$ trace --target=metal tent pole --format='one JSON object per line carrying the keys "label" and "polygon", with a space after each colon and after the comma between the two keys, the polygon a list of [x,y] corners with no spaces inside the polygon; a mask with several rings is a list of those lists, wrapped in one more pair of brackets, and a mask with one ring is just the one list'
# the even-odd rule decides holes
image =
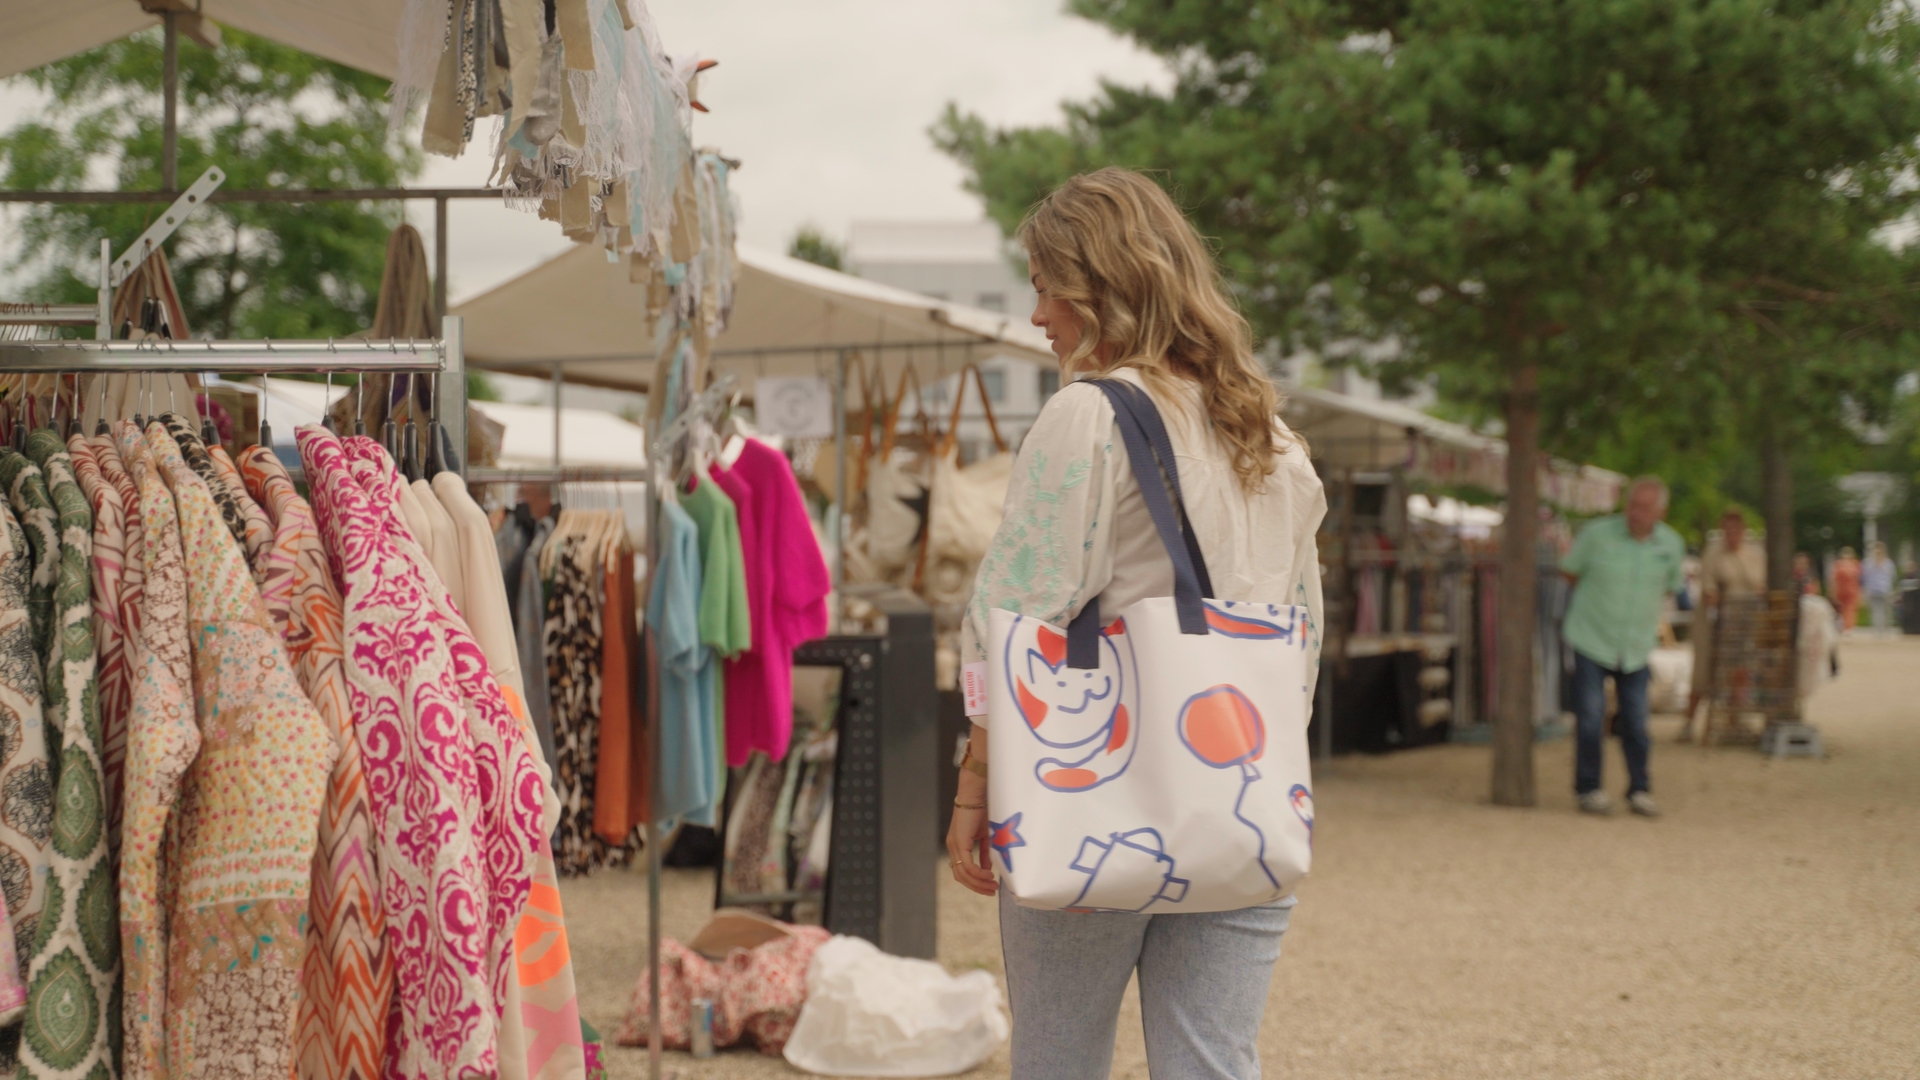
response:
{"label": "metal tent pole", "polygon": [[448,298],[448,201],[445,195],[435,196],[435,259],[434,302],[436,315],[442,318],[446,317]]}
{"label": "metal tent pole", "polygon": [[437,398],[435,404],[442,429],[454,448],[459,471],[464,478],[471,466],[468,440],[467,381],[464,353],[464,334],[463,317],[448,316],[441,319],[441,330],[445,353],[445,362],[436,384]]}
{"label": "metal tent pole", "polygon": [[178,12],[170,9],[163,12],[163,138],[161,168],[162,188],[169,193],[177,190],[177,158],[178,152],[177,113],[178,87]]}
{"label": "metal tent pole", "polygon": [[835,609],[831,612],[833,628],[837,631],[845,605],[845,548],[849,534],[848,521],[849,495],[847,491],[848,467],[846,411],[849,358],[847,349],[842,348],[837,355],[837,373],[834,385],[834,427],[836,451],[836,495],[835,558],[832,573],[832,590],[836,598]]}
{"label": "metal tent pole", "polygon": [[551,365],[552,413],[553,432],[552,455],[552,464],[555,469],[561,468],[562,460],[562,436],[561,432],[562,418],[563,364],[556,362]]}
{"label": "metal tent pole", "polygon": [[[648,873],[648,937],[649,1025],[648,1080],[662,1080],[662,1031],[660,998],[661,890],[661,878],[663,867],[662,838],[655,802],[664,777],[662,728],[659,712],[647,710],[644,702],[642,711],[649,711],[648,719],[650,754],[645,837]],[[644,543],[649,581],[659,566],[662,486],[669,472],[659,460],[660,441],[649,437],[643,450],[651,478],[645,485],[646,533]],[[559,368],[556,364],[556,402]],[[659,432],[658,426],[648,436]]]}

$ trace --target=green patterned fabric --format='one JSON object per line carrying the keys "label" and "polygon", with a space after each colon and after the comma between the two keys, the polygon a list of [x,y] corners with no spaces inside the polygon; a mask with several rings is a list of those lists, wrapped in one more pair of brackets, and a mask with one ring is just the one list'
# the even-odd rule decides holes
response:
{"label": "green patterned fabric", "polygon": [[50,760],[56,762],[48,896],[28,964],[28,1005],[22,1028],[21,1062],[24,1075],[49,1080],[111,1080],[119,1054],[117,884],[107,852],[91,601],[92,514],[63,443],[53,431],[43,429],[28,436],[27,453],[44,475],[59,529],[59,564],[53,595],[54,651],[48,654],[44,701]]}
{"label": "green patterned fabric", "polygon": [[[0,884],[4,890],[22,982],[47,901],[53,791],[43,718],[43,682],[59,553],[57,518],[38,468],[22,455],[0,447],[0,518],[5,527],[4,554],[0,554],[0,754]],[[0,1029],[0,1075],[13,1075],[18,1069],[19,1024]]]}

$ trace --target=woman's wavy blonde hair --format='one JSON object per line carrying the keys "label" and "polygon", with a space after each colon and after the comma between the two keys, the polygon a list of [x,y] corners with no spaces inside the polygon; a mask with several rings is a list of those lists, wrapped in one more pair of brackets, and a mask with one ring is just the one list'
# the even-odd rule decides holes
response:
{"label": "woman's wavy blonde hair", "polygon": [[[1126,367],[1137,368],[1156,396],[1166,400],[1176,375],[1197,381],[1206,417],[1230,454],[1243,490],[1256,492],[1276,467],[1276,418],[1281,402],[1275,386],[1253,354],[1249,324],[1230,299],[1210,250],[1167,194],[1149,178],[1127,169],[1108,167],[1068,180],[1030,209],[1017,234],[1051,298],[1067,302],[1081,322],[1078,348],[1062,361],[1063,372],[1107,372]],[[1101,345],[1110,346],[1106,363],[1095,355]]]}

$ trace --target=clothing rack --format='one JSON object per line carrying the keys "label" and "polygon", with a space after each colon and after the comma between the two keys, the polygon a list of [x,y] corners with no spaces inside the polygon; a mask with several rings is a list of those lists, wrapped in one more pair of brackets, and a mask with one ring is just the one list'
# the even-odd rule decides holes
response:
{"label": "clothing rack", "polygon": [[[0,342],[0,371],[57,374],[100,373],[210,373],[253,374],[288,373],[408,373],[437,375],[435,410],[453,445],[463,450],[467,444],[467,396],[463,320],[451,315],[442,320],[442,335],[439,339],[350,340],[141,340],[65,340]],[[459,453],[461,474],[465,476],[465,453]]]}
{"label": "clothing rack", "polygon": [[644,466],[624,466],[602,467],[585,466],[554,468],[478,468],[470,470],[467,477],[470,483],[519,483],[542,484],[647,482],[652,479],[651,469]]}
{"label": "clothing rack", "polygon": [[[676,446],[698,420],[709,420],[732,401],[734,378],[724,375],[696,395],[670,420],[651,420],[644,445],[648,460],[645,497],[646,535],[644,539],[649,573],[659,564],[661,493],[670,489],[674,458],[681,456]],[[648,878],[649,1080],[660,1080],[662,1065],[660,994],[662,844],[658,821],[651,801],[664,782],[662,770],[662,726],[655,716],[649,726],[650,756],[647,819],[645,827]]]}

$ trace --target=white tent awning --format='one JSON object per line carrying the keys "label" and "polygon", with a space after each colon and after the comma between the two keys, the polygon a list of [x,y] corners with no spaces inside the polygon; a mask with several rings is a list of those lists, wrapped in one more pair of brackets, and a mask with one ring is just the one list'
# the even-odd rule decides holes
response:
{"label": "white tent awning", "polygon": [[[1401,403],[1352,396],[1317,388],[1299,388],[1289,391],[1283,417],[1308,440],[1313,458],[1327,468],[1365,472],[1402,468],[1436,483],[1466,485],[1506,493],[1506,445],[1504,440],[1429,415]],[[1542,455],[1538,476],[1541,498],[1575,513],[1603,513],[1614,509],[1627,479],[1617,472]]]}
{"label": "white tent awning", "polygon": [[[200,0],[199,15],[222,25],[268,38],[357,69],[391,79],[397,74],[397,33],[402,4],[397,0]],[[138,0],[62,0],[58,2],[20,3],[5,37],[0,37],[0,76],[11,76],[105,44],[160,23],[160,15],[144,12]]]}
{"label": "white tent awning", "polygon": [[[999,355],[1055,363],[1044,334],[1021,317],[938,300],[741,244],[737,249],[740,270],[731,322],[714,343],[713,368],[748,381],[760,375],[831,375],[840,349],[853,347],[891,373],[912,362],[925,382],[959,370],[970,360]],[[626,261],[610,263],[601,248],[582,245],[453,308],[449,313],[464,317],[468,363],[479,368],[545,377],[559,361],[568,380],[644,391],[653,373],[653,334],[646,312],[646,286],[630,282]]]}

